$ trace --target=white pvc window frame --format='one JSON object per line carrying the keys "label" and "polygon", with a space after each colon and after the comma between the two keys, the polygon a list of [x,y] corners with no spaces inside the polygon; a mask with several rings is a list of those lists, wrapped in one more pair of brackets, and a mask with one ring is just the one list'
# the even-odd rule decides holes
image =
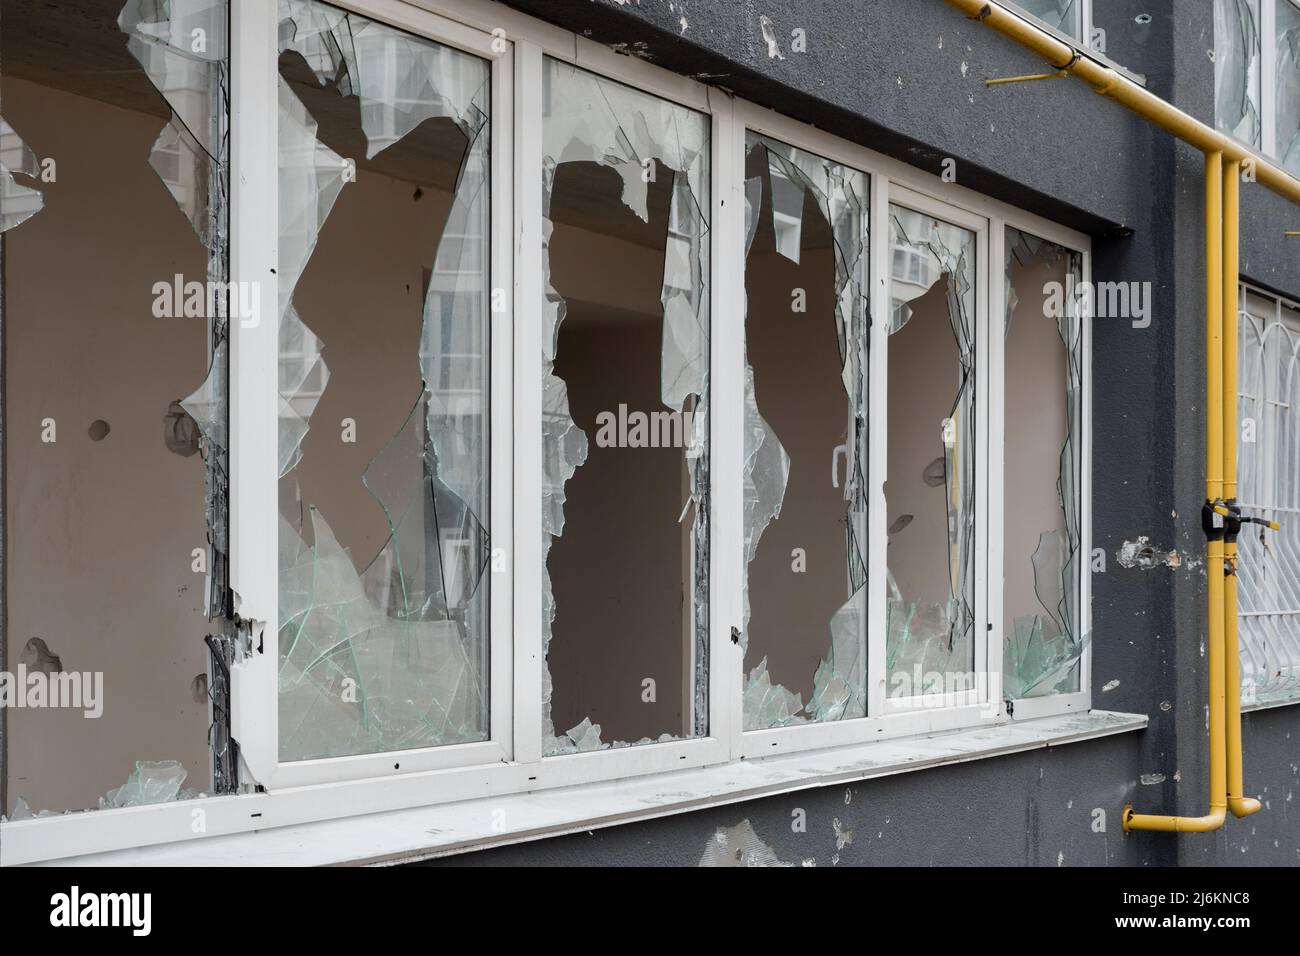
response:
{"label": "white pvc window frame", "polygon": [[[490,741],[420,750],[283,762],[278,757],[278,653],[274,626],[262,627],[259,656],[233,669],[233,733],[241,747],[243,794],[4,823],[5,863],[17,863],[624,778],[790,752],[983,726],[1091,707],[1090,648],[1084,648],[1080,692],[1014,702],[1014,719],[1001,701],[1000,604],[1003,270],[1008,225],[1082,254],[1085,281],[1090,279],[1091,242],[1086,236],[845,140],[486,0],[333,0],[335,5],[492,61],[492,287],[507,290],[510,308],[491,317],[491,543],[507,550],[509,572],[492,574]],[[711,116],[711,460],[709,730],[706,736],[625,748],[542,758],[541,527],[542,73],[544,55],[559,59]],[[742,620],[743,554],[744,151],[747,128],[867,173],[870,192],[869,294],[873,323],[869,374],[868,715],[862,718],[743,733],[743,659],[732,633]],[[977,692],[952,700],[886,698],[884,609],[885,503],[883,498],[887,339],[892,247],[889,208],[894,202],[977,232],[977,465],[976,670],[984,675]],[[269,306],[251,325],[233,330],[231,357],[231,578],[245,619],[277,621],[277,317]],[[265,0],[232,0],[232,280],[260,282],[262,303],[277,303],[277,13]],[[1083,317],[1082,545],[1090,554],[1091,316]],[[1082,573],[1081,634],[1091,633],[1088,574]]]}
{"label": "white pvc window frame", "polygon": [[1242,144],[1266,157],[1279,161],[1277,135],[1277,40],[1276,36],[1277,8],[1278,4],[1288,4],[1300,13],[1300,0],[1259,0],[1259,21],[1256,25],[1259,35],[1260,46],[1258,52],[1260,135],[1258,144],[1238,140]]}
{"label": "white pvc window frame", "polygon": [[[231,585],[241,600],[240,615],[260,623],[259,654],[232,670],[232,735],[240,742],[241,776],[273,789],[505,761],[512,757],[512,653],[508,642],[512,575],[495,573],[490,578],[489,739],[483,742],[296,761],[280,760],[278,674],[278,462],[277,458],[279,318],[276,308],[263,308],[253,324],[232,329],[231,370]],[[232,279],[261,283],[261,303],[278,303],[277,245],[278,211],[278,5],[232,0],[232,158],[231,223]],[[497,190],[497,183],[512,181],[513,49],[493,50],[494,36],[393,0],[345,1],[334,4],[483,58],[491,67],[491,209],[490,280],[494,288],[512,287],[511,190]],[[511,519],[511,312],[490,314],[490,541],[493,549],[509,546]]]}

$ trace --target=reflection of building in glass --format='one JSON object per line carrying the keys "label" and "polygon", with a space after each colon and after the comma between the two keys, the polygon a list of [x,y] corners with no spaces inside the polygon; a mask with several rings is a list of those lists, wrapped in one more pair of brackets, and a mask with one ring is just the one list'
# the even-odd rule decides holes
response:
{"label": "reflection of building in glass", "polygon": [[896,243],[893,252],[891,271],[891,289],[895,294],[890,298],[897,325],[904,318],[899,311],[930,289],[936,281],[937,266],[932,255],[906,243]]}

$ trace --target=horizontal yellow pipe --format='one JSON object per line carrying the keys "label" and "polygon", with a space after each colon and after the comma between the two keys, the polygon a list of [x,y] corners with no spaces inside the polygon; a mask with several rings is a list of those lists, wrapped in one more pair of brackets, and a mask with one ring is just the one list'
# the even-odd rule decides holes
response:
{"label": "horizontal yellow pipe", "polygon": [[1056,70],[1077,76],[1099,93],[1117,101],[1173,135],[1206,153],[1220,152],[1228,161],[1248,161],[1254,164],[1256,181],[1287,199],[1300,204],[1300,181],[1266,159],[1249,150],[1223,133],[1187,114],[1116,71],[1091,58],[1086,51],[1078,51],[991,0],[947,0],[950,4],[1042,56]]}
{"label": "horizontal yellow pipe", "polygon": [[1122,821],[1123,831],[1141,830],[1162,832],[1201,833],[1213,831],[1222,827],[1226,819],[1227,811],[1225,807],[1214,809],[1210,814],[1200,817],[1185,817],[1161,815],[1135,814],[1130,807],[1126,807]]}

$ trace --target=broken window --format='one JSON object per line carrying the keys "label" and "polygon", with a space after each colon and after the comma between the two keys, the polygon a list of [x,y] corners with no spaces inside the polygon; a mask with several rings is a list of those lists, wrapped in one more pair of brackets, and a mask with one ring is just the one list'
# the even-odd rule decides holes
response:
{"label": "broken window", "polygon": [[1275,72],[1275,154],[1284,167],[1294,174],[1300,174],[1300,10],[1292,0],[1275,0]]}
{"label": "broken window", "polygon": [[890,280],[892,312],[889,318],[887,457],[887,639],[888,695],[896,698],[974,690],[976,411],[976,236],[972,231],[897,205],[890,206],[894,258]]}
{"label": "broken window", "polygon": [[1261,78],[1260,55],[1260,0],[1214,0],[1215,121],[1218,128],[1251,145],[1259,146],[1261,134],[1260,88]]}
{"label": "broken window", "polygon": [[1082,426],[1082,258],[1079,254],[1010,227],[1006,236],[1006,298],[1004,372],[1003,523],[1003,697],[1012,700],[1080,690],[1080,659],[1084,645],[1079,602],[1082,579],[1079,433]]}
{"label": "broken window", "polygon": [[374,753],[479,741],[488,739],[489,574],[488,175],[490,66],[486,60],[313,0],[282,0],[280,7],[279,488],[279,747],[282,760]]}
{"label": "broken window", "polygon": [[747,567],[744,595],[744,729],[758,730],[805,722],[861,717],[866,715],[867,445],[867,358],[870,321],[864,291],[868,233],[867,175],[753,132],[746,139],[746,345],[744,463],[744,530]]}
{"label": "broken window", "polygon": [[545,298],[543,305],[543,650],[543,750],[548,756],[707,733],[709,377],[709,122],[707,116],[550,58],[544,62],[543,167]]}
{"label": "broken window", "polygon": [[5,771],[0,812],[16,816],[167,801],[234,786],[233,752],[229,749],[224,673],[205,645],[232,604],[226,585],[226,404],[227,274],[228,10],[226,0],[84,0],[57,3],[3,0],[0,214],[5,362],[5,631],[1,645],[0,755]]}
{"label": "broken window", "polygon": [[1016,5],[1045,23],[1077,39],[1083,39],[1083,0],[1015,0]]}
{"label": "broken window", "polygon": [[1243,704],[1292,699],[1300,694],[1300,540],[1300,310],[1279,301],[1250,294],[1241,315],[1239,342],[1239,499],[1246,514],[1279,522],[1282,530],[1274,532],[1257,525],[1246,525],[1239,538],[1239,631]]}

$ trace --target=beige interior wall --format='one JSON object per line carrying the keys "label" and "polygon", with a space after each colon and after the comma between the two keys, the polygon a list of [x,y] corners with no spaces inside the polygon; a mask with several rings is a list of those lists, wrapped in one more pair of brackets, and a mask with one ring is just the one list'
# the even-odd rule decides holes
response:
{"label": "beige interior wall", "polygon": [[887,478],[885,486],[888,528],[908,514],[913,520],[888,538],[888,565],[905,600],[943,604],[949,597],[949,549],[947,485],[930,486],[922,479],[927,466],[944,455],[943,421],[951,416],[960,381],[959,351],[949,318],[946,291],[947,276],[942,276],[929,291],[911,302],[912,316],[903,328],[889,337],[888,364]]}
{"label": "beige interior wall", "polygon": [[[316,247],[295,289],[294,303],[301,319],[321,340],[330,379],[310,419],[311,427],[302,444],[302,460],[291,476],[298,481],[303,503],[315,506],[361,572],[389,539],[389,525],[382,507],[362,479],[368,465],[401,430],[422,394],[419,348],[423,321],[425,273],[432,265],[451,200],[450,192],[423,187],[417,200],[415,186],[363,168],[358,170],[356,181],[345,185],[322,229]],[[417,454],[401,463],[409,471],[405,480],[418,483],[424,465]],[[355,441],[344,441],[344,418],[355,421]]]}
{"label": "beige interior wall", "polygon": [[1044,285],[1049,282],[1065,283],[1066,268],[1064,257],[1054,268],[1035,259],[1028,265],[1012,264],[1012,282],[1018,299],[1006,340],[1005,419],[1004,622],[1009,635],[1016,617],[1045,614],[1035,593],[1032,559],[1042,533],[1058,529],[1064,542],[1065,526],[1057,489],[1060,470],[1060,454],[1068,432],[1066,393],[1067,352],[1058,332],[1056,318],[1044,317]]}
{"label": "beige interior wall", "polygon": [[[689,540],[691,519],[676,523],[684,504],[684,462],[682,449],[598,447],[596,415],[625,403],[630,411],[660,412],[663,246],[666,207],[652,195],[648,226],[615,198],[622,183],[612,170],[567,163],[558,171],[552,208],[551,283],[566,300],[568,313],[561,326],[555,374],[567,381],[571,416],[588,436],[588,458],[566,485],[565,532],[553,542],[548,564],[557,609],[548,661],[553,683],[553,722],[560,733],[587,718],[601,725],[604,742],[689,733],[689,682],[683,679],[689,644],[684,635],[690,611],[690,572],[683,540]],[[606,200],[583,216],[584,226],[575,225],[583,203],[596,193]],[[655,701],[642,701],[642,681],[655,680]],[[660,175],[651,192],[662,192],[671,185],[670,177]]]}
{"label": "beige interior wall", "polygon": [[[775,252],[768,204],[764,207],[746,265],[746,355],[754,371],[757,407],[790,457],[790,472],[780,515],[767,526],[748,571],[751,613],[745,667],[749,671],[766,656],[770,678],[808,701],[812,693],[814,673],[830,646],[830,619],[849,597],[843,455],[838,462],[838,488],[832,485],[835,448],[846,442],[850,404],[843,384],[834,306],[834,266],[829,229],[811,197],[805,196],[799,265]],[[795,289],[805,292],[806,312],[792,310]],[[795,571],[795,549],[802,549],[807,570]]]}
{"label": "beige interior wall", "polygon": [[[191,549],[206,547],[204,468],[199,456],[179,457],[164,445],[164,416],[171,402],[193,393],[206,377],[206,320],[199,318],[154,318],[152,285],[177,273],[199,280],[206,279],[206,252],[147,158],[163,120],[7,77],[3,84],[4,114],[38,155],[57,161],[57,182],[45,185],[45,209],[4,237],[8,585],[6,598],[8,662],[13,670],[28,639],[40,636],[61,659],[64,670],[104,672],[104,716],[85,720],[79,711],[11,709],[8,713],[8,811],[20,795],[36,810],[95,807],[98,795],[124,783],[136,760],[180,760],[189,772],[188,786],[208,788],[207,706],[192,697],[191,682],[207,669],[204,576],[191,570]],[[100,418],[112,428],[105,440],[93,442],[86,429]],[[57,442],[41,443],[41,421],[56,420]]]}

